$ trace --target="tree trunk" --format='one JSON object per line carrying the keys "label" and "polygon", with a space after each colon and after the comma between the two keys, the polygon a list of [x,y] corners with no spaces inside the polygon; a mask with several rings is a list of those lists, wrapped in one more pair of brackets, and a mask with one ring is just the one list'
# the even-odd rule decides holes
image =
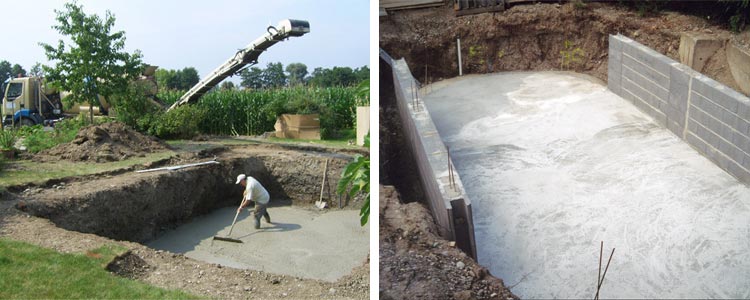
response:
{"label": "tree trunk", "polygon": [[93,125],[94,124],[93,115],[94,117],[93,104],[90,103],[89,108],[89,114],[90,118],[89,119],[91,125]]}

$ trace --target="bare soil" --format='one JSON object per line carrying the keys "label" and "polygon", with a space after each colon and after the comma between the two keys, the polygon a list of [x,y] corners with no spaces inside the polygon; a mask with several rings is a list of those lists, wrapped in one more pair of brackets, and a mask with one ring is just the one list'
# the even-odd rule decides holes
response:
{"label": "bare soil", "polygon": [[91,125],[80,130],[72,142],[58,145],[50,149],[45,150],[32,157],[36,161],[58,161],[62,159],[72,161],[96,162],[98,163],[124,160],[131,157],[139,156],[168,149],[166,144],[155,138],[139,133],[121,122],[110,122],[102,124]]}
{"label": "bare soil", "polygon": [[502,280],[491,275],[489,271],[459,249],[451,246],[449,242],[440,237],[431,214],[428,209],[419,203],[402,204],[394,187],[390,186],[380,186],[380,299],[443,299],[447,298],[464,299],[518,299],[504,284]]}
{"label": "bare soil", "polygon": [[[607,3],[589,3],[578,9],[573,3],[517,5],[504,12],[455,17],[452,7],[446,6],[435,8],[389,12],[389,16],[380,18],[380,46],[395,58],[405,58],[414,76],[421,82],[432,82],[458,75],[456,39],[461,39],[464,74],[527,70],[540,71],[565,69],[589,74],[606,82],[607,74],[608,35],[621,33],[679,62],[679,45],[681,32],[698,32],[720,35],[729,35],[743,45],[748,45],[746,35],[736,35],[700,17],[665,11],[643,15],[633,8]],[[714,63],[708,65],[701,71],[708,76],[739,91],[729,71],[724,48],[720,49],[713,57]],[[563,57],[574,52],[581,54],[572,59]]]}
{"label": "bare soil", "polygon": [[[329,149],[307,148],[300,150],[274,145],[244,145],[229,147],[220,151],[204,151],[195,155],[183,155],[170,161],[182,163],[205,161],[207,156],[215,157],[221,164],[191,170],[187,169],[160,174],[154,173],[118,172],[57,180],[40,185],[27,185],[22,188],[10,187],[0,202],[0,237],[23,241],[65,253],[81,253],[109,244],[118,244],[130,249],[129,253],[107,266],[112,273],[169,289],[180,289],[202,296],[232,299],[254,298],[327,299],[365,299],[369,297],[369,260],[362,256],[362,263],[349,274],[335,282],[300,278],[256,270],[242,270],[192,259],[180,254],[150,248],[140,243],[152,239],[166,229],[176,226],[217,207],[235,206],[242,192],[234,186],[233,177],[242,172],[256,174],[262,182],[267,180],[270,194],[282,195],[276,205],[295,205],[306,206],[318,199],[325,160],[330,159],[328,177],[333,188],[343,167],[352,156]],[[343,209],[357,209],[362,203],[355,198]],[[329,203],[334,201],[334,196],[326,196]]]}

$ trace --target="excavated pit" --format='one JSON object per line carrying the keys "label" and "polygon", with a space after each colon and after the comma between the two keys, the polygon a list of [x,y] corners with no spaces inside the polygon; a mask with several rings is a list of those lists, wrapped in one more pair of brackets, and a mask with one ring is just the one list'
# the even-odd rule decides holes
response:
{"label": "excavated pit", "polygon": [[[32,188],[21,194],[17,208],[36,216],[48,219],[60,228],[85,233],[90,233],[116,240],[123,240],[141,243],[155,249],[184,254],[194,259],[242,269],[251,269],[291,276],[333,281],[349,273],[368,253],[368,229],[358,225],[358,200],[341,199],[344,209],[319,211],[311,205],[320,198],[324,166],[328,159],[327,183],[324,187],[323,198],[332,207],[338,207],[339,198],[335,193],[335,186],[345,165],[352,159],[350,155],[338,153],[266,149],[255,153],[236,151],[221,155],[217,164],[187,168],[174,171],[160,171],[144,173],[130,173],[60,184],[50,189]],[[274,224],[264,224],[260,230],[253,229],[252,218],[247,210],[241,213],[231,237],[245,241],[241,244],[212,241],[214,235],[226,236],[242,196],[242,187],[234,184],[235,177],[241,173],[255,177],[266,187],[272,198],[269,210]]]}

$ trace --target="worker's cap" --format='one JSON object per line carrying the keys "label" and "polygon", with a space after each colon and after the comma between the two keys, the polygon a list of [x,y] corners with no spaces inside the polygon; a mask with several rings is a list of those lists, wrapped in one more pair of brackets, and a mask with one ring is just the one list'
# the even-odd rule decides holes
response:
{"label": "worker's cap", "polygon": [[247,176],[245,174],[241,174],[237,176],[237,180],[235,184],[239,184],[242,180],[245,180]]}

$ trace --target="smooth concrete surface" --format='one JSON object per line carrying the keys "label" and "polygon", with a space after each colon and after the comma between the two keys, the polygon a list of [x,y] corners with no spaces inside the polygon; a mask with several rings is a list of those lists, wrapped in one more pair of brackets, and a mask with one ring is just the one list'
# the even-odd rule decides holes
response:
{"label": "smooth concrete surface", "polygon": [[466,76],[448,80],[423,88],[424,100],[438,130],[448,146],[473,207],[478,260],[522,298],[594,298],[598,272],[600,241],[604,241],[604,265],[612,248],[616,250],[602,287],[600,298],[749,298],[750,292],[750,188],[728,174],[647,115],[590,77],[569,73],[529,72]]}
{"label": "smooth concrete surface", "polygon": [[261,229],[254,229],[254,219],[246,209],[241,213],[230,237],[236,239],[243,240],[242,244],[213,240],[213,236],[227,236],[237,209],[232,207],[216,210],[164,234],[158,239],[146,244],[150,247],[175,253],[182,253],[191,258],[234,268],[260,270],[266,272],[333,282],[343,276],[350,273],[352,269],[365,261],[369,251],[369,226],[360,227],[358,210],[328,211],[322,212],[292,207],[272,207],[268,208],[273,224],[268,224],[261,220]]}

